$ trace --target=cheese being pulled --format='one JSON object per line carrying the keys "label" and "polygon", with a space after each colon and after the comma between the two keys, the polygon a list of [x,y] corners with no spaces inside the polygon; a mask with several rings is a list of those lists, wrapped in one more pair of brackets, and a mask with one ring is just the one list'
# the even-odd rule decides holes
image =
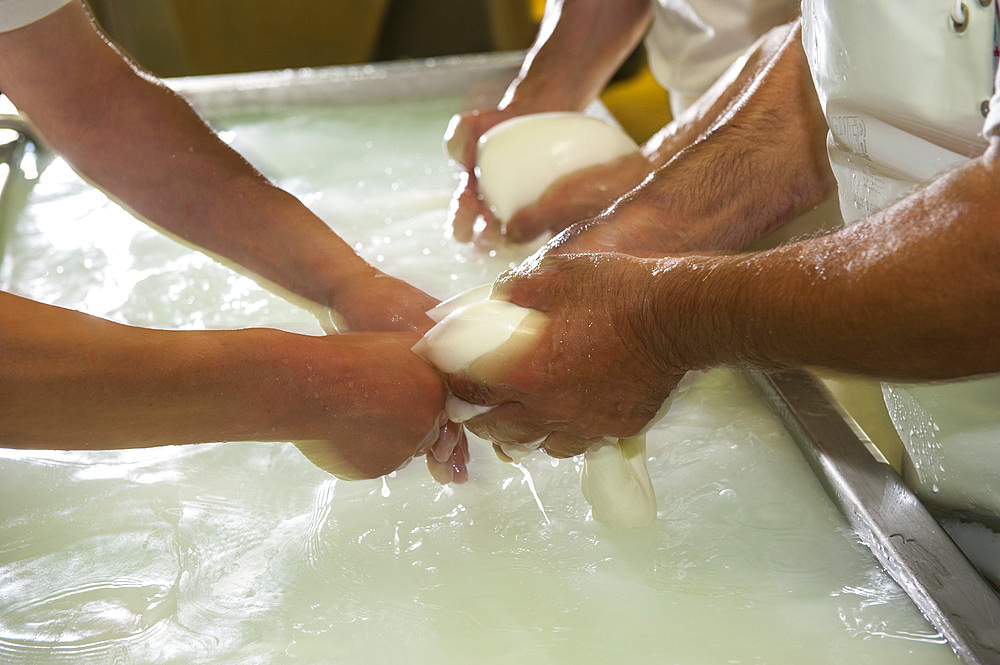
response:
{"label": "cheese being pulled", "polygon": [[603,443],[596,444],[586,451],[581,476],[581,487],[585,498],[592,508],[595,519],[607,525],[638,528],[650,525],[656,518],[657,505],[654,491],[647,468],[646,441],[645,433],[634,437],[615,439],[606,437]]}
{"label": "cheese being pulled", "polygon": [[[429,316],[438,322],[414,347],[415,352],[443,372],[450,373],[468,371],[483,360],[488,368],[491,354],[503,365],[519,356],[525,347],[516,344],[529,344],[547,323],[546,317],[538,312],[503,301],[488,299],[488,285],[462,294],[430,311]],[[645,434],[625,439],[606,439],[585,452],[581,481],[584,497],[592,507],[594,518],[609,526],[639,528],[647,526],[655,520],[657,507],[654,491],[646,466]],[[462,422],[489,411],[490,407],[471,404],[451,394],[446,403],[446,410],[451,421]],[[501,446],[504,453],[517,462],[535,450],[541,441],[526,444]]]}

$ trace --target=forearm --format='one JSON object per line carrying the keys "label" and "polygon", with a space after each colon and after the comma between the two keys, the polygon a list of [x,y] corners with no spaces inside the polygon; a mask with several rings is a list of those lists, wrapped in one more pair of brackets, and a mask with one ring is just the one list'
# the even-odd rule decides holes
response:
{"label": "forearm", "polygon": [[439,375],[410,350],[418,336],[410,333],[355,333],[311,337],[267,329],[211,331],[162,331],[127,326],[0,292],[0,425],[0,447],[62,449],[111,449],[222,441],[294,441],[316,465],[344,479],[373,478],[387,473],[436,444],[448,445],[442,432],[445,391]]}
{"label": "forearm", "polygon": [[1000,244],[996,229],[1000,176],[994,159],[985,156],[865,221],[833,234],[750,255],[663,260],[654,271],[656,348],[668,365],[695,368],[723,365],[766,369],[810,365],[898,380],[940,380],[1000,371],[1000,272]]}
{"label": "forearm", "polygon": [[304,364],[316,339],[268,330],[212,331],[160,331],[127,326],[0,292],[0,355],[5,359],[0,368],[0,446],[34,448],[87,448],[98,449],[216,441],[253,440],[287,440],[317,433],[296,430],[292,396],[305,392],[296,363]]}
{"label": "forearm", "polygon": [[214,135],[188,104],[161,83],[135,70],[93,30],[81,6],[73,3],[40,22],[2,36],[6,60],[0,64],[0,86],[36,125],[45,140],[81,173],[144,218],[177,235],[312,300],[329,305],[339,285],[370,269],[349,247],[294,198],[271,185],[262,175]]}
{"label": "forearm", "polygon": [[602,225],[613,231],[612,250],[644,256],[693,251],[737,251],[833,195],[836,187],[825,150],[827,127],[810,79],[796,24],[768,36],[766,57],[706,133],[651,174],[642,185],[623,197],[603,216],[567,230],[565,238],[555,238],[553,245],[567,244],[561,251],[589,250],[587,236],[602,233]]}
{"label": "forearm", "polygon": [[560,110],[578,111],[594,100],[643,37],[651,19],[650,2],[646,0],[554,0],[546,3],[545,13],[537,36],[516,79],[508,89],[500,107],[519,113]]}
{"label": "forearm", "polygon": [[[643,144],[642,153],[654,167],[659,167],[672,159],[679,152],[701,138],[710,130],[723,124],[738,108],[762,104],[755,97],[763,94],[760,90],[777,85],[794,85],[794,92],[776,99],[771,95],[765,102],[771,104],[778,102],[804,104],[804,108],[814,107],[814,95],[805,95],[802,86],[812,87],[805,58],[801,48],[800,21],[796,21],[774,28],[760,38],[741,59],[733,63],[705,93],[682,113]],[[799,72],[795,78],[783,73],[791,69]]]}
{"label": "forearm", "polygon": [[239,156],[218,140],[185,103],[158,85],[123,80],[118,85],[132,89],[125,92],[136,97],[114,109],[95,109],[93,113],[118,123],[118,129],[81,137],[51,136],[53,146],[82,174],[139,216],[163,230],[294,293],[325,306],[336,307],[339,291],[349,287],[357,277],[374,275],[375,270],[361,259],[343,240],[293,196],[270,183]]}

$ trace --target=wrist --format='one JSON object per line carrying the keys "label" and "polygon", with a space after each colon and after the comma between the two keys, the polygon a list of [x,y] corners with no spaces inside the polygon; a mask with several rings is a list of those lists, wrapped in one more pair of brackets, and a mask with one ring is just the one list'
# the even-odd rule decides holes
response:
{"label": "wrist", "polygon": [[497,109],[515,116],[535,113],[565,111],[582,111],[591,100],[581,98],[576,92],[562,85],[562,80],[557,77],[549,77],[537,76],[530,80],[519,78],[513,82],[497,105]]}
{"label": "wrist", "polygon": [[[338,303],[360,283],[372,279],[378,272],[324,222],[292,195],[276,188],[270,197],[266,194],[257,214],[269,224],[280,228],[280,238],[272,238],[267,247],[255,247],[253,253],[264,258],[272,275],[264,275],[298,295],[323,306],[336,309]],[[274,220],[280,220],[281,224],[274,224]]]}
{"label": "wrist", "polygon": [[316,274],[318,294],[315,300],[325,306],[337,311],[343,310],[346,304],[357,300],[359,293],[364,293],[368,290],[365,285],[371,283],[381,272],[352,251],[350,254],[337,257],[327,256],[325,261],[322,261]]}
{"label": "wrist", "polygon": [[773,258],[767,253],[721,256],[693,256],[662,259],[654,262],[649,312],[650,319],[645,325],[654,332],[648,344],[658,363],[668,362],[684,370],[705,370],[717,367],[746,369],[773,370],[804,364],[806,359],[800,354],[801,340],[817,336],[818,330],[810,330],[803,313],[818,296],[803,291],[787,271],[780,270]]}
{"label": "wrist", "polygon": [[738,335],[735,324],[738,320],[732,304],[740,299],[732,287],[723,287],[719,284],[718,271],[719,258],[702,256],[649,260],[646,267],[649,272],[648,287],[644,296],[643,316],[639,321],[640,330],[647,331],[644,339],[646,355],[664,375],[674,375],[693,370],[704,370],[723,365],[740,364],[734,342]]}
{"label": "wrist", "polygon": [[241,410],[240,417],[243,429],[238,440],[284,441],[327,438],[329,434],[327,427],[332,415],[328,412],[330,386],[332,382],[346,381],[349,386],[352,379],[348,372],[351,365],[338,345],[326,343],[328,338],[297,334],[271,329],[245,329],[231,332],[232,337],[220,345],[220,375],[229,377],[231,383],[225,387],[225,392],[234,396]]}

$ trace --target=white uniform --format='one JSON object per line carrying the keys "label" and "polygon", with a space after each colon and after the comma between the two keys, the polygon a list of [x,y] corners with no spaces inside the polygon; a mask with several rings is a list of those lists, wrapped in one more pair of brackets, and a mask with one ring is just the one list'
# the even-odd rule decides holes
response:
{"label": "white uniform", "polygon": [[[838,183],[842,213],[847,224],[882,209],[938,175],[984,152],[988,136],[1000,132],[1000,105],[994,60],[997,0],[984,7],[976,0],[960,3],[923,0],[882,0],[862,3],[855,0],[803,0],[803,41],[819,96],[830,126],[828,149]],[[1000,518],[1000,380],[999,376],[941,385],[884,385],[883,392],[889,412],[909,455],[904,477],[928,503]]]}
{"label": "white uniform", "polygon": [[66,5],[71,0],[0,0],[0,32],[7,32],[27,25],[41,19]]}
{"label": "white uniform", "polygon": [[645,43],[650,70],[659,83],[669,91],[675,116],[706,91],[716,79],[769,29],[787,22],[798,14],[799,0],[652,0],[654,19]]}

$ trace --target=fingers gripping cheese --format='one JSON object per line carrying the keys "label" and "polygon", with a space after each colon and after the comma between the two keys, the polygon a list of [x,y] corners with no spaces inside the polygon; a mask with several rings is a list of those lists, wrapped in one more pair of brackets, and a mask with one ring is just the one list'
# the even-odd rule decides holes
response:
{"label": "fingers gripping cheese", "polygon": [[[431,318],[439,321],[414,347],[414,351],[445,373],[467,372],[480,360],[494,353],[505,360],[502,364],[515,360],[524,347],[511,346],[511,341],[520,338],[522,343],[529,343],[542,329],[546,322],[544,315],[508,302],[488,299],[488,289],[479,288],[448,301],[429,313]],[[627,439],[607,439],[585,452],[581,480],[584,497],[592,507],[595,519],[610,526],[639,528],[649,525],[656,517],[656,499],[646,465],[645,434]],[[491,410],[487,407],[470,404],[452,395],[447,400],[446,409],[452,421],[461,422]],[[540,442],[517,446],[503,445],[505,454],[517,461],[534,450]]]}

